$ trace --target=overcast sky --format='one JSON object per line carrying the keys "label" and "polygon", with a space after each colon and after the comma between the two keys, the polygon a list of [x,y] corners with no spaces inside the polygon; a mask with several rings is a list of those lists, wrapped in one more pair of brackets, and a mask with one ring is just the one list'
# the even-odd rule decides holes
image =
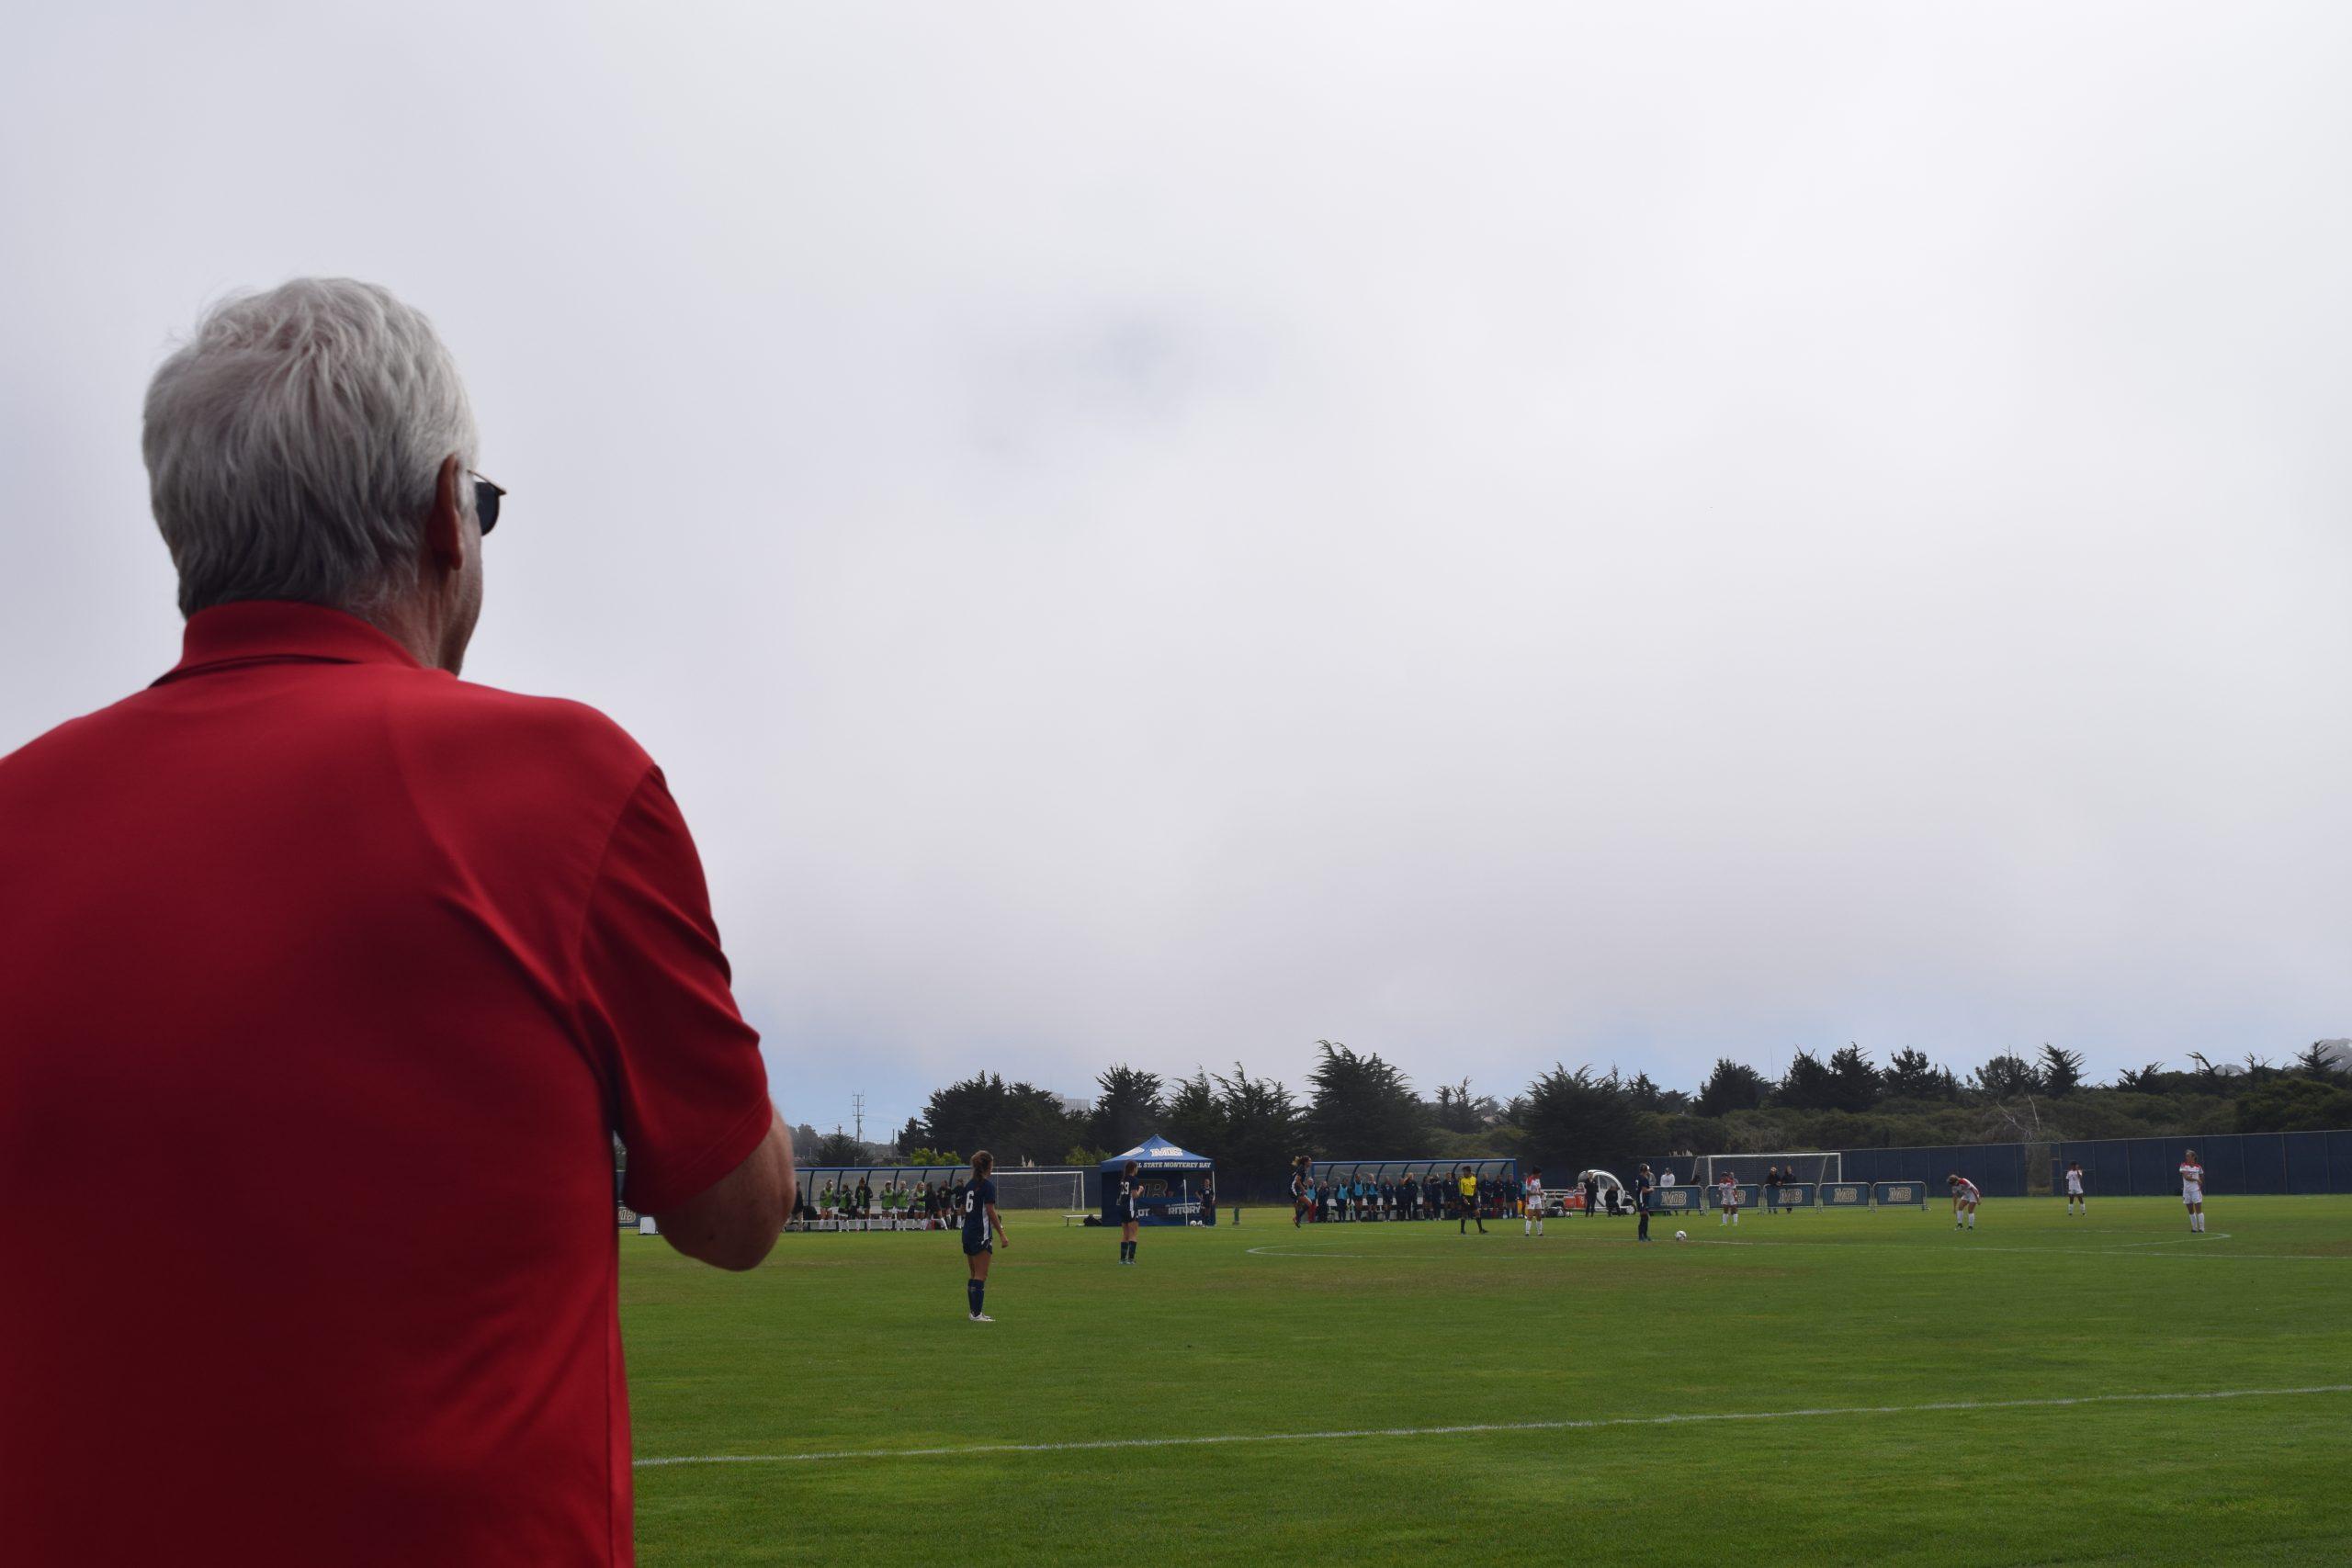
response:
{"label": "overcast sky", "polygon": [[1175,1074],[1236,1061],[1298,1083],[1323,1035],[1506,1096],[1554,1061],[1614,1063],[1687,1088],[1722,1054],[1777,1071],[1793,1045],[1921,1046],[1959,1068],[2049,1039],[2117,1064],[2294,1050],[2352,1022],[2352,11],[2341,6],[454,6],[22,7],[0,68],[0,468],[10,568],[0,580],[0,751],[141,684],[175,660],[179,623],[137,451],[144,380],[209,299],[308,272],[380,280],[433,315],[469,378],[488,473],[510,487],[469,678],[596,704],[655,752],[697,831],[744,1006],[792,1119],[893,1129],[937,1082],[986,1067],[1079,1093],[1112,1060]]}

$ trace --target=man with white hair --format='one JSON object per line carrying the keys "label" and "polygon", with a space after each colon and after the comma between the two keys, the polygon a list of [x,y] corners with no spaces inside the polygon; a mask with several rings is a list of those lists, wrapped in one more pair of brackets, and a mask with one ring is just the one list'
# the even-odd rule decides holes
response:
{"label": "man with white hair", "polygon": [[659,770],[621,729],[591,709],[456,680],[482,599],[482,549],[503,492],[475,473],[476,427],[454,364],[424,318],[378,287],[309,278],[219,306],[153,378],[143,428],[154,515],[178,572],[185,657],[151,686],[0,760],[0,1190],[40,1249],[0,1271],[0,1554],[10,1563],[624,1563],[632,1558],[630,1452],[617,1318],[612,1135],[627,1145],[626,1199],[685,1255],[733,1270],[760,1262],[794,1201],[790,1138],[770,1102],[755,1033],[738,1016],[694,846]]}

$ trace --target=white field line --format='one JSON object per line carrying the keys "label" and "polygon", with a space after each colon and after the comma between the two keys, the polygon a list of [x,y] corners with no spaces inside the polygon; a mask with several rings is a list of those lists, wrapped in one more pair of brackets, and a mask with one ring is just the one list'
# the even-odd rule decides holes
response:
{"label": "white field line", "polygon": [[[1959,1254],[1996,1253],[2052,1258],[2110,1256],[2175,1258],[2199,1258],[2208,1260],[2263,1260],[2338,1264],[2352,1263],[2352,1254],[2261,1254],[2224,1248],[2205,1253],[2203,1246],[2231,1240],[2233,1232],[2199,1235],[2091,1247],[2009,1247],[1997,1244],[1979,1245],[1964,1238],[1950,1244]],[[1928,1254],[1940,1244],[1928,1241],[1876,1241],[1782,1240],[1725,1236],[1693,1236],[1686,1245],[1726,1247],[1850,1249],[1877,1248]],[[1245,1248],[1247,1256],[1321,1258],[1374,1260],[1445,1260],[1462,1258],[1459,1252],[1391,1252],[1369,1255],[1315,1247],[1274,1245]],[[1564,1254],[1511,1250],[1489,1252],[1484,1256],[1530,1261]],[[2186,1252],[2158,1252],[2151,1249],[2176,1247],[2193,1248]],[[1673,1245],[1670,1236],[1660,1238],[1662,1245]]]}
{"label": "white field line", "polygon": [[[1952,1244],[1962,1254],[1988,1252],[2046,1257],[2116,1256],[2214,1260],[2264,1260],[2340,1264],[2352,1262],[2352,1254],[2262,1254],[2226,1249],[2207,1252],[2201,1249],[2206,1244],[2230,1240],[2233,1233],[2210,1233],[2162,1240],[2086,1247],[2059,1247],[1975,1246],[1963,1239]],[[1783,1241],[1693,1237],[1692,1245],[1829,1248],[1864,1247],[1873,1244],[1822,1241]],[[1931,1250],[1933,1243],[1896,1243],[1898,1248],[1924,1253]],[[2174,1247],[2192,1248],[2183,1252],[2161,1252],[2149,1249]]]}
{"label": "white field line", "polygon": [[2130,1404],[2180,1403],[2352,1393],[2352,1382],[2267,1389],[2133,1393],[1988,1401],[1949,1401],[1909,1404],[1801,1408],[1757,1412],[1724,1412],[1375,1428],[954,1446],[914,1449],[814,1451],[780,1454],[657,1457],[635,1460],[636,1468],[695,1465],[807,1462],[1137,1450],[1249,1444],[1549,1431],[1577,1431],[1731,1422],[1756,1423],[1837,1417],[1984,1412]]}

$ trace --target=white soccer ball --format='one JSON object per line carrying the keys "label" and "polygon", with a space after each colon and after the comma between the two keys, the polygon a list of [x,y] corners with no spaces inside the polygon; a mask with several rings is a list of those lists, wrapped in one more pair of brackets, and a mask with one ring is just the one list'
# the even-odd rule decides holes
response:
{"label": "white soccer ball", "polygon": [[1679,1242],[1688,1240],[1687,1231],[1678,1230],[1674,1235],[1674,1239]]}

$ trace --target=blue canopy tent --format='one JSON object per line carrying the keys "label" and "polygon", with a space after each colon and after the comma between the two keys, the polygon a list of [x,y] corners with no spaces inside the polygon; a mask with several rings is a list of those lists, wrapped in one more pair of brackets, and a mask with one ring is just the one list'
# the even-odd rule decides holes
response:
{"label": "blue canopy tent", "polygon": [[1214,1162],[1153,1134],[1136,1147],[1108,1158],[1100,1167],[1103,1223],[1113,1223],[1112,1209],[1123,1167],[1131,1159],[1137,1164],[1144,1194],[1136,1208],[1140,1223],[1147,1224],[1181,1224],[1195,1219],[1207,1224],[1215,1224],[1214,1204],[1202,1201],[1214,1176]]}

